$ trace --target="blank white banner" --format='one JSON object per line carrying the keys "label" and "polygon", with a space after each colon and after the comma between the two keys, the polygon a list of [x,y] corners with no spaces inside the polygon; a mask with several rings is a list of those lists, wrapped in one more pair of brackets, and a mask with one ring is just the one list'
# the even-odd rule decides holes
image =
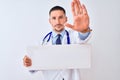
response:
{"label": "blank white banner", "polygon": [[32,60],[32,66],[28,68],[30,69],[28,70],[45,70],[60,69],[66,69],[81,68],[90,68],[91,64],[91,45],[89,44],[74,44],[69,45],[47,45],[35,46],[31,46],[27,48],[27,52],[29,56]]}

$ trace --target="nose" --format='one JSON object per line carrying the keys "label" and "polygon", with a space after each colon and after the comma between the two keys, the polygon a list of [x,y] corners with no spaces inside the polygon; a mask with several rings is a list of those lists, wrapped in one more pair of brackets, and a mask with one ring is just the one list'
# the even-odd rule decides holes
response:
{"label": "nose", "polygon": [[60,24],[60,20],[58,19],[56,19],[56,24]]}

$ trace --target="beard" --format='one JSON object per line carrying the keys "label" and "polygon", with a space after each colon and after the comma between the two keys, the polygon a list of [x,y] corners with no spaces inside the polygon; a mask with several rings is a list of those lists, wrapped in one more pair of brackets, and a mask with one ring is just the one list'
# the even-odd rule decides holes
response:
{"label": "beard", "polygon": [[54,26],[54,30],[57,32],[60,32],[64,30],[64,25],[60,24],[58,24]]}

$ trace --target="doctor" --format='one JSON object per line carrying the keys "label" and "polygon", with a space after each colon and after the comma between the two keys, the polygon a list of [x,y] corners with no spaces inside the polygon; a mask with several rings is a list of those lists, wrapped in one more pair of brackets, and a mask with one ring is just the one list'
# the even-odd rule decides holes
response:
{"label": "doctor", "polygon": [[[87,11],[85,7],[85,5],[81,5],[80,1],[78,0],[73,0],[71,4],[71,7],[74,21],[73,25],[72,25],[68,23],[66,23],[67,21],[66,13],[64,9],[65,8],[63,8],[59,6],[54,6],[54,7],[50,9],[49,14],[49,21],[51,25],[53,30],[46,35],[43,39],[43,43],[42,43],[43,45],[50,44],[54,45],[63,44],[73,44],[86,43],[90,36],[91,30],[89,26],[89,17]],[[80,80],[80,74],[79,69],[69,69],[65,70],[37,70],[42,73],[39,75],[41,76],[43,80]],[[32,60],[27,56],[25,56],[23,60],[24,66],[28,67],[32,65]],[[69,31],[65,30],[65,26],[71,28],[71,30]]]}

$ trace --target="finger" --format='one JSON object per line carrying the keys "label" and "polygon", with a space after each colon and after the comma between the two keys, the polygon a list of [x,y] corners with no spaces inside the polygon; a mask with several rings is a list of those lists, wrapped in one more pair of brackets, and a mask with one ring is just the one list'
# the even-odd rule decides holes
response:
{"label": "finger", "polygon": [[31,66],[31,63],[24,63],[24,66],[28,67]]}
{"label": "finger", "polygon": [[24,62],[27,58],[26,54],[23,59]]}
{"label": "finger", "polygon": [[80,8],[77,0],[74,0],[75,10],[77,16],[80,12]]}
{"label": "finger", "polygon": [[32,61],[31,60],[29,57],[25,56],[23,60],[24,63],[28,63]]}
{"label": "finger", "polygon": [[24,66],[27,66],[25,67],[30,66],[32,65],[32,62],[29,60],[24,62]]}
{"label": "finger", "polygon": [[24,62],[26,63],[30,63],[31,61],[31,60],[27,58],[27,60],[26,58]]}
{"label": "finger", "polygon": [[26,55],[25,55],[23,59],[23,60],[29,57]]}
{"label": "finger", "polygon": [[73,16],[76,16],[75,11],[74,2],[71,3],[71,8]]}
{"label": "finger", "polygon": [[80,8],[81,8],[81,4],[80,0],[77,0],[77,3]]}
{"label": "finger", "polygon": [[80,0],[77,0],[77,2],[79,9],[80,14],[83,12]]}
{"label": "finger", "polygon": [[73,25],[72,25],[68,23],[66,23],[65,26],[69,28],[73,28]]}
{"label": "finger", "polygon": [[87,14],[87,10],[84,4],[82,6],[83,10],[83,14]]}

